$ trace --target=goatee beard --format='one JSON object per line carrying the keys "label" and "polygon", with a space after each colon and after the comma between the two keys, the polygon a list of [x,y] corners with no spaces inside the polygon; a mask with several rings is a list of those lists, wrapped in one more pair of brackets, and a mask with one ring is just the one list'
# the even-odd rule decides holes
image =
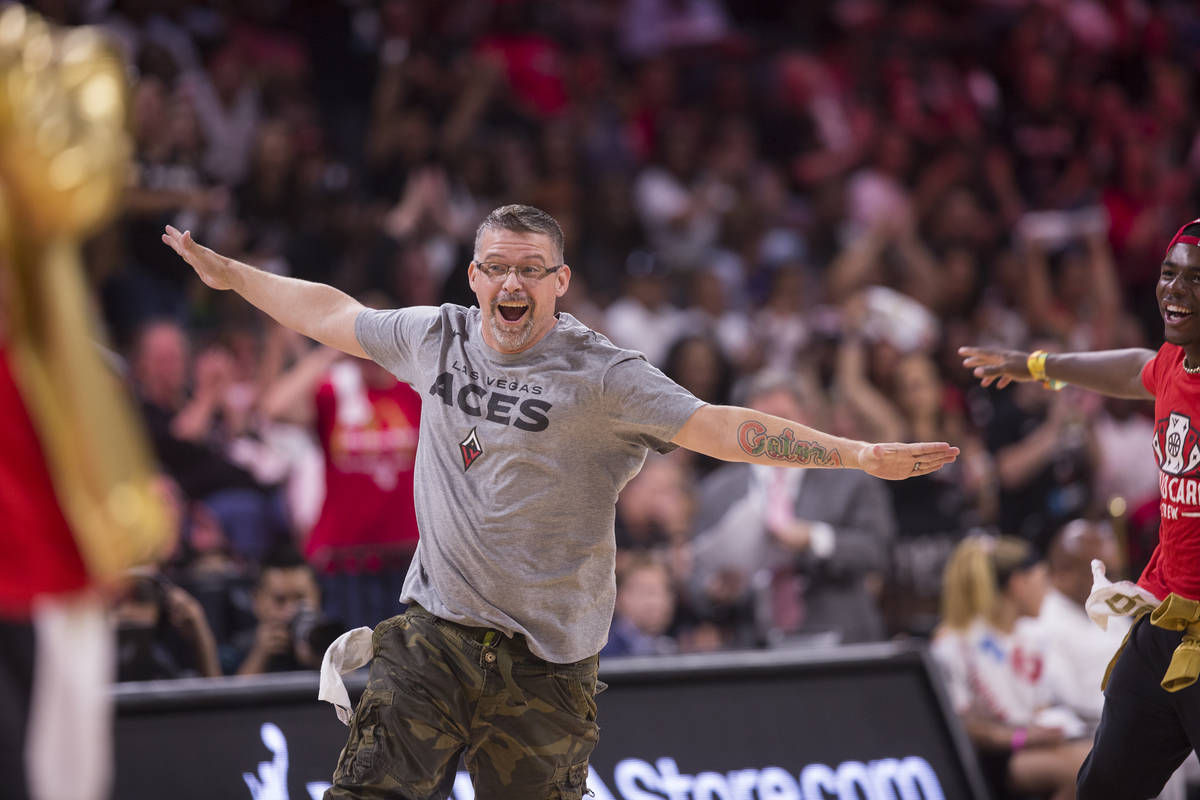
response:
{"label": "goatee beard", "polygon": [[[531,300],[527,297],[516,295],[502,295],[497,297],[492,301],[490,325],[497,344],[503,349],[509,351],[519,351],[527,346],[532,335],[533,329],[534,306]],[[499,309],[499,302],[518,301],[528,305],[523,322],[516,330],[502,325],[502,318]]]}
{"label": "goatee beard", "polygon": [[515,330],[501,327],[494,317],[490,323],[493,331],[493,335],[497,342],[504,350],[515,351],[522,349],[526,346],[532,332],[532,320],[527,319],[520,328]]}

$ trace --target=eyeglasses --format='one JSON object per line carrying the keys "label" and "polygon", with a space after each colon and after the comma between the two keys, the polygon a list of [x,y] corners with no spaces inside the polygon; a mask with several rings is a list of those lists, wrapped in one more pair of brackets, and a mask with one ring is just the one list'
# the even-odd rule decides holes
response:
{"label": "eyeglasses", "polygon": [[476,262],[475,265],[478,271],[494,282],[499,282],[504,280],[510,272],[514,272],[520,281],[529,283],[540,281],[550,274],[555,272],[561,268],[563,264],[556,265],[551,267],[545,267],[538,265],[509,265],[491,262]]}

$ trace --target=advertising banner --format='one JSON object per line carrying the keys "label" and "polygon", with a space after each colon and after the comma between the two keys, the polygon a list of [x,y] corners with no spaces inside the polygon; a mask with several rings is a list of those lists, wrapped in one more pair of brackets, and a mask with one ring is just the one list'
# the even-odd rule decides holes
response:
{"label": "advertising banner", "polygon": [[[610,686],[599,698],[601,740],[591,760],[588,787],[599,800],[981,800],[981,784],[957,721],[952,719],[925,653],[888,644],[817,651],[777,651],[617,660],[601,664],[601,678]],[[323,795],[347,732],[329,705],[316,701],[316,674],[290,674],[248,679],[127,684],[117,688],[117,798],[246,798],[250,800],[316,800]],[[465,772],[458,775],[453,800],[472,800],[474,795]],[[362,676],[348,682],[353,694],[362,688]]]}

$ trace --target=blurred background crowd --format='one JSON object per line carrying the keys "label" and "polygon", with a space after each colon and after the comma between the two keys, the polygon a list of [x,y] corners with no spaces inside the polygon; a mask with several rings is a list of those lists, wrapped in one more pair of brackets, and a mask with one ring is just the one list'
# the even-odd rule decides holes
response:
{"label": "blurred background crowd", "polygon": [[[855,472],[754,469],[681,453],[652,457],[617,504],[618,608],[608,655],[858,642],[935,633],[950,555],[965,543],[992,555],[996,541],[1024,542],[1021,565],[1051,554],[1073,520],[1112,544],[1110,573],[1136,575],[1157,541],[1157,476],[1150,458],[1151,407],[1032,384],[983,390],[954,353],[963,343],[1054,350],[1159,345],[1162,325],[1152,293],[1165,242],[1199,205],[1200,127],[1195,109],[1200,10],[1191,0],[836,0],[785,4],[771,0],[369,0],[38,0],[32,4],[57,22],[101,25],[124,52],[131,72],[135,166],[119,219],[86,244],[86,263],[120,365],[141,402],[181,531],[178,550],[119,604],[124,679],[311,668],[331,634],[395,614],[399,585],[417,539],[410,489],[421,395],[372,365],[342,358],[282,330],[233,295],[209,292],[158,238],[165,223],[190,230],[201,243],[267,270],[333,284],[374,306],[474,302],[465,280],[475,226],[493,206],[517,201],[547,209],[564,227],[573,282],[560,307],[645,357],[705,401],[741,403],[850,437],[872,440],[945,440],[962,447],[960,461],[929,477],[889,484]],[[997,573],[1001,596],[1014,572]]]}
{"label": "blurred background crowd", "polygon": [[331,283],[375,307],[474,301],[465,279],[476,225],[493,206],[516,202],[543,207],[563,224],[573,282],[560,307],[649,360],[705,401],[744,405],[863,440],[946,440],[962,448],[960,461],[928,477],[890,484],[853,471],[776,469],[722,464],[683,451],[651,458],[617,503],[618,602],[606,657],[761,647],[811,647],[906,637],[929,641],[992,787],[1066,798],[1100,712],[1099,678],[1123,630],[1098,631],[1083,614],[1092,557],[1103,557],[1113,578],[1137,575],[1157,541],[1158,485],[1150,455],[1151,407],[1032,384],[982,390],[954,352],[963,343],[1046,350],[1158,346],[1162,330],[1153,290],[1164,245],[1199,205],[1200,131],[1196,79],[1200,10],[1191,0],[737,0],[32,0],[53,21],[103,27],[126,57],[132,93],[133,169],[119,218],[85,245],[85,262],[118,366],[138,398],[161,469],[180,544],[158,568],[141,572],[115,606],[122,680],[312,669],[334,635],[391,616],[418,536],[411,497],[421,394],[372,364],[342,357],[282,329],[231,294],[208,291],[159,239],[164,224],[187,230],[219,252],[282,274]]}

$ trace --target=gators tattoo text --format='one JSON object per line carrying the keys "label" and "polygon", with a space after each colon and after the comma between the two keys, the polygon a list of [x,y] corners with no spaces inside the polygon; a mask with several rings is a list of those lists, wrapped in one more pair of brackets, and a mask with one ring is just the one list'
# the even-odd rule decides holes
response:
{"label": "gators tattoo text", "polygon": [[829,450],[812,441],[796,440],[794,432],[790,428],[786,428],[778,435],[767,435],[767,426],[756,420],[747,420],[738,427],[738,444],[744,452],[752,456],[762,456],[781,461],[830,467],[839,467],[843,464],[837,449]]}

